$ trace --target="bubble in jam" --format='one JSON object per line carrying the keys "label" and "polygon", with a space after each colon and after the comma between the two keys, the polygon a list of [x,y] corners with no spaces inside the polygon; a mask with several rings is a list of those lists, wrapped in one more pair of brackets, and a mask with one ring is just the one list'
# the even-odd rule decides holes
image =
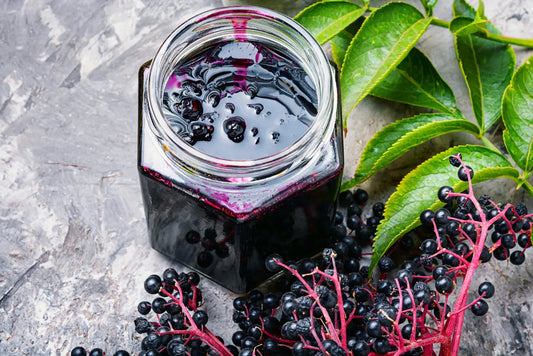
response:
{"label": "bubble in jam", "polygon": [[200,151],[215,157],[232,160],[247,160],[263,158],[280,152],[293,144],[305,134],[317,114],[317,95],[316,90],[309,76],[297,62],[282,54],[259,43],[243,41],[232,41],[214,45],[194,55],[186,61],[177,65],[167,83],[163,97],[163,110],[167,121],[177,135]]}

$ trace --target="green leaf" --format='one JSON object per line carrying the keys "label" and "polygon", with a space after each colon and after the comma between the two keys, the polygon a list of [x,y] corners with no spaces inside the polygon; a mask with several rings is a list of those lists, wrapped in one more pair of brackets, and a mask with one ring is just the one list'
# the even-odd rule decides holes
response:
{"label": "green leaf", "polygon": [[477,126],[468,120],[445,114],[423,114],[412,117],[396,121],[375,134],[373,138],[367,144],[361,156],[359,165],[356,171],[354,178],[343,183],[341,190],[345,190],[350,189],[355,186],[366,180],[375,173],[414,147],[433,138],[447,133],[460,131],[469,132],[476,135],[478,131]]}
{"label": "green leaf", "polygon": [[341,31],[335,36],[330,40],[333,59],[339,68],[341,68],[348,48],[355,35],[359,30],[366,17],[362,16],[353,23]]}
{"label": "green leaf", "polygon": [[524,171],[526,176],[530,174],[533,168],[533,55],[527,61],[518,68],[512,79],[511,83],[505,92],[502,104],[502,112],[505,129],[503,133],[503,137],[505,145],[510,155],[518,166]]}
{"label": "green leaf", "polygon": [[456,104],[456,100],[452,90],[439,74],[429,59],[417,48],[413,48],[402,62],[373,88],[371,95],[390,100],[417,106],[429,108],[454,115],[459,114]]}
{"label": "green leaf", "polygon": [[356,4],[346,1],[329,1],[325,2],[318,2],[306,8],[293,18],[307,28],[320,44],[324,44],[343,29],[355,21],[365,13],[366,9]]}
{"label": "green leaf", "polygon": [[470,18],[464,17],[455,17],[451,22],[449,28],[453,35],[460,36],[464,36],[473,34],[478,33],[488,33],[487,26],[487,20],[475,21]]}
{"label": "green leaf", "polygon": [[433,9],[437,3],[439,1],[437,0],[421,0],[421,2],[423,6],[427,16],[432,16],[433,14]]}
{"label": "green leaf", "polygon": [[[515,65],[515,55],[511,46],[493,41],[470,34],[464,35],[459,34],[463,31],[467,33],[473,29],[467,26],[463,30],[459,29],[455,39],[456,54],[464,78],[468,87],[475,118],[483,133],[489,129],[501,115],[501,101],[505,90],[511,79]],[[487,30],[491,33],[499,33],[492,24],[486,22]],[[475,27],[482,25],[478,22]]]}
{"label": "green leaf", "polygon": [[503,155],[491,149],[481,146],[466,146],[453,147],[429,159],[405,176],[387,202],[384,213],[384,218],[378,227],[373,246],[373,253],[370,270],[374,268],[379,260],[393,244],[401,238],[407,232],[420,225],[419,214],[426,209],[436,209],[444,205],[437,198],[438,189],[442,186],[447,185],[453,187],[455,191],[462,191],[468,187],[467,182],[460,181],[457,177],[457,168],[450,165],[447,158],[451,155],[461,153],[463,162],[474,169],[473,184],[499,177],[506,177],[516,181],[519,173]]}
{"label": "green leaf", "polygon": [[374,11],[365,21],[349,47],[341,70],[340,83],[342,98],[342,115],[345,120],[358,103],[371,91],[374,86],[403,60],[427,28],[432,19],[426,18],[414,7],[405,3],[397,2],[391,2]]}
{"label": "green leaf", "polygon": [[453,11],[454,17],[465,17],[473,19],[476,17],[476,10],[471,6],[464,0],[454,0],[453,5]]}

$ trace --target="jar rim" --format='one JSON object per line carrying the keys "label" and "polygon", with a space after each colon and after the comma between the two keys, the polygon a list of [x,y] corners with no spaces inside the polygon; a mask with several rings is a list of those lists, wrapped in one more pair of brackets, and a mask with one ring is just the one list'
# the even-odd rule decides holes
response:
{"label": "jar rim", "polygon": [[[148,73],[146,96],[147,108],[150,112],[150,124],[172,160],[179,164],[206,174],[221,177],[235,176],[240,177],[261,174],[268,176],[276,173],[284,163],[288,163],[301,156],[301,147],[310,147],[312,151],[325,139],[329,139],[327,135],[331,136],[335,120],[331,118],[336,103],[331,103],[336,97],[336,88],[333,82],[333,69],[326,55],[317,41],[304,27],[289,17],[271,10],[260,7],[243,5],[218,8],[200,13],[184,22],[171,32],[155,54]],[[317,68],[307,67],[318,72],[314,74],[314,82],[318,98],[317,114],[309,127],[297,140],[287,147],[274,154],[255,159],[235,160],[214,156],[204,152],[187,143],[177,135],[168,123],[162,110],[161,103],[163,95],[161,88],[161,82],[167,83],[168,78],[158,78],[168,64],[169,50],[183,34],[209,20],[234,20],[236,16],[248,20],[257,19],[280,22],[288,28],[295,30],[309,48],[307,55],[312,55],[318,66],[327,70],[318,71]],[[194,51],[189,48],[186,54],[190,55]],[[234,37],[238,40],[239,33],[235,32]],[[246,32],[241,36],[248,36]]]}

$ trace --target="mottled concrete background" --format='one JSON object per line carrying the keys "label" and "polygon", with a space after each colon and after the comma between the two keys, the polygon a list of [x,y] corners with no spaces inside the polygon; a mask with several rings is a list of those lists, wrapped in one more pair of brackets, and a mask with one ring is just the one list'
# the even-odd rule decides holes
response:
{"label": "mottled concrete background", "polygon": [[[146,296],[141,286],[146,275],[162,272],[168,266],[180,267],[149,248],[136,169],[137,69],[154,54],[158,46],[178,23],[202,9],[237,3],[256,3],[294,15],[310,1],[225,1],[215,0],[129,1],[3,0],[0,6],[0,355],[67,355],[72,346],[101,347],[112,353],[120,347],[138,353],[140,346],[133,329],[136,304]],[[530,260],[521,268],[496,262],[485,268],[480,280],[488,276],[499,288],[488,316],[466,321],[463,355],[532,355],[533,318],[530,311],[533,299],[533,264]],[[346,150],[348,175],[353,173],[358,155],[373,132],[393,120],[415,113],[412,108],[369,98],[358,107],[350,121]],[[452,38],[445,29],[433,28],[421,39],[420,46],[429,56],[456,93],[461,111],[470,113],[468,96],[454,56]],[[486,0],[486,14],[506,35],[533,38],[533,0]],[[447,137],[424,145],[365,185],[375,201],[383,199],[413,162],[425,160],[428,149],[445,147],[450,141]],[[228,339],[232,331],[226,326],[231,310],[231,294],[205,281],[203,285],[211,329]],[[499,188],[496,197],[515,200],[523,199],[523,192],[502,181],[490,186]],[[441,0],[436,12],[443,19],[451,19],[450,0]],[[533,52],[517,49],[519,65]],[[460,143],[472,139],[458,134],[453,143]]]}

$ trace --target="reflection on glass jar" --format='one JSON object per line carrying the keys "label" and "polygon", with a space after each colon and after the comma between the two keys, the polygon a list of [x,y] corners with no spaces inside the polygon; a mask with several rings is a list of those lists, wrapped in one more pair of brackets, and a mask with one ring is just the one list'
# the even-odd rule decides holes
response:
{"label": "reflection on glass jar", "polygon": [[343,163],[339,96],[334,70],[319,45],[307,31],[288,17],[262,8],[245,6],[217,9],[198,15],[178,27],[165,41],[152,60],[141,67],[139,79],[139,138],[138,165],[151,245],[158,251],[198,271],[234,292],[242,293],[255,287],[269,277],[264,265],[265,257],[275,252],[294,262],[317,253],[328,244],[328,229],[335,210],[335,199],[340,185]]}

